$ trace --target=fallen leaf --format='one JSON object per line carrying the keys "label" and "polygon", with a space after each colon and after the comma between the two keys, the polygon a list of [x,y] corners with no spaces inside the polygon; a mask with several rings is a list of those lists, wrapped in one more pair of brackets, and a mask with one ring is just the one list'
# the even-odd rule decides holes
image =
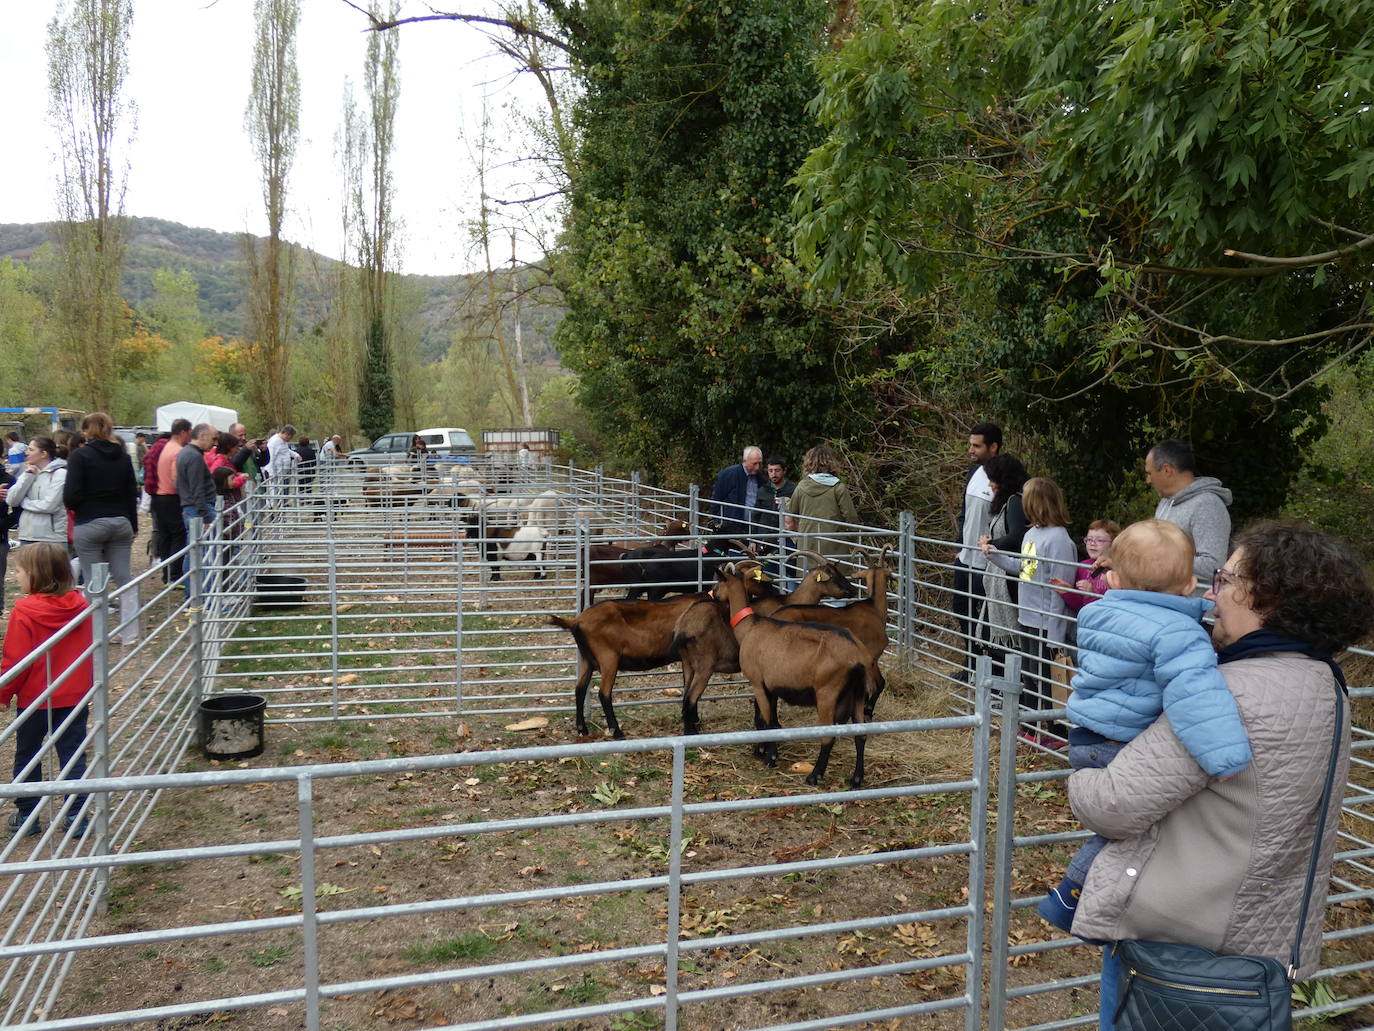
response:
{"label": "fallen leaf", "polygon": [[504,729],[512,731],[528,731],[542,728],[548,725],[549,722],[547,718],[542,716],[535,716],[513,724],[506,725]]}
{"label": "fallen leaf", "polygon": [[790,770],[795,773],[810,774],[814,769],[814,764],[803,761],[799,761],[791,765]]}
{"label": "fallen leaf", "polygon": [[660,996],[666,994],[666,986],[655,984],[649,987],[650,994],[653,996]]}

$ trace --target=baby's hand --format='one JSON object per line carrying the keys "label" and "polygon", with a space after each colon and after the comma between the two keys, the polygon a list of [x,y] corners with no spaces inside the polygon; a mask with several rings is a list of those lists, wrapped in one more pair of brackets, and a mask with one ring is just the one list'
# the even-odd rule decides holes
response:
{"label": "baby's hand", "polygon": [[1078,589],[1084,591],[1092,591],[1094,586],[1091,580],[1087,579],[1081,579],[1075,582],[1075,585]]}
{"label": "baby's hand", "polygon": [[1054,587],[1062,589],[1067,589],[1071,586],[1065,581],[1057,577],[1050,577],[1047,582]]}

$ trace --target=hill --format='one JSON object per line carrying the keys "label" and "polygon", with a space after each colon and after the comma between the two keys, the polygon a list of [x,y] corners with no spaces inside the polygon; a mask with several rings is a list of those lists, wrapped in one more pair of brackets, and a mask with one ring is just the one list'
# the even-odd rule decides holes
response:
{"label": "hill", "polygon": [[[191,272],[199,287],[200,309],[212,333],[228,337],[244,336],[247,330],[243,235],[192,227],[155,218],[130,218],[123,286],[124,297],[136,310],[152,293],[152,276],[159,268]],[[485,303],[487,292],[483,274],[432,276],[403,274],[400,278],[404,287],[418,298],[422,358],[429,363],[446,354],[455,333]],[[326,316],[328,297],[325,287],[340,263],[306,248],[297,247],[296,290],[298,326],[305,331],[319,324]],[[557,364],[558,357],[551,338],[563,312],[552,290],[545,289],[528,295],[522,303],[521,328],[527,359],[531,364]],[[51,241],[50,225],[42,224],[0,224],[0,256],[27,263],[39,248]],[[508,269],[496,272],[496,291],[499,297],[508,294],[511,273]],[[513,331],[513,311],[502,314],[507,332]],[[517,273],[522,283],[529,283],[533,273],[524,268]]]}

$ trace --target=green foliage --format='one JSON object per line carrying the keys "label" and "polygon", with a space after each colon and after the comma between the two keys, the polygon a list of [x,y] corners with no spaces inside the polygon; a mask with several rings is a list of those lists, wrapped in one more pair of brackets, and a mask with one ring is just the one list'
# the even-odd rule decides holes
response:
{"label": "green foliage", "polygon": [[390,431],[395,419],[394,398],[389,347],[386,334],[386,326],[382,316],[378,314],[372,317],[367,326],[365,363],[359,398],[359,426],[366,439],[370,441]]}
{"label": "green foliage", "polygon": [[[811,107],[828,133],[796,174],[797,248],[812,290],[853,303],[887,331],[882,362],[865,381],[898,388],[897,420],[921,407],[977,413],[1017,430],[1010,443],[1063,483],[1082,521],[1105,514],[1140,516],[1150,502],[1137,471],[1147,445],[1168,435],[1191,438],[1204,468],[1236,489],[1236,517],[1275,511],[1323,422],[1317,373],[1359,337],[1325,331],[1359,322],[1369,276],[1351,260],[1320,269],[1221,269],[1221,245],[1289,253],[1329,247],[1340,235],[1312,223],[1315,213],[1355,226],[1367,223],[1367,203],[1330,187],[1333,155],[1352,156],[1354,124],[1312,107],[1329,76],[1369,76],[1369,50],[1355,42],[1374,6],[1362,1],[1360,17],[1324,4],[1247,3],[1210,8],[1159,0],[1103,6],[1070,0],[1032,5],[866,0],[845,43],[821,61],[821,91]],[[1352,50],[1299,54],[1315,40],[1342,39]],[[1330,118],[1337,141],[1318,139]],[[1291,345],[1254,343],[1312,336]]]}
{"label": "green foliage", "polygon": [[826,5],[816,0],[747,0],[725,6],[677,1],[649,6],[580,9],[572,28],[584,90],[573,109],[579,148],[557,279],[570,310],[558,333],[564,361],[578,373],[580,397],[620,463],[638,465],[668,477],[708,476],[748,442],[795,453],[840,429],[844,419],[836,367],[841,351],[841,323],[829,312],[804,298],[804,281],[790,255],[790,172],[819,137],[803,106],[817,87],[811,62],[819,49]]}

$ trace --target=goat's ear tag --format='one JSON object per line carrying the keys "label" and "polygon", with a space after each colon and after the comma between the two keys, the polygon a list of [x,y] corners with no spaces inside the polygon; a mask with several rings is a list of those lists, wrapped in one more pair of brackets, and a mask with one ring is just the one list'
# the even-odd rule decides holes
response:
{"label": "goat's ear tag", "polygon": [[763,581],[763,572],[761,568],[755,567],[751,573],[751,577],[756,581]]}
{"label": "goat's ear tag", "polygon": [[816,582],[821,583],[827,582],[828,576],[825,572],[821,571],[816,574]]}

